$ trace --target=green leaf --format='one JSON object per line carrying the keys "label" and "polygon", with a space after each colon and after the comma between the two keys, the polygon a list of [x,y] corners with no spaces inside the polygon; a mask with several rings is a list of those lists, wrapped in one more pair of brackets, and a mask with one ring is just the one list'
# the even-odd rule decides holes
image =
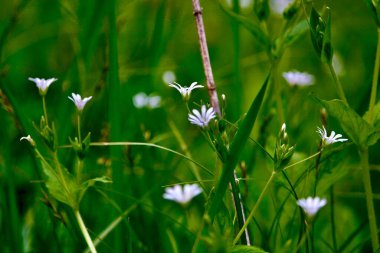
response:
{"label": "green leaf", "polygon": [[377,9],[374,5],[372,1],[373,0],[364,0],[365,3],[369,9],[371,15],[375,22],[378,27],[380,27],[380,23],[379,19],[380,20],[378,16],[379,16],[379,2],[377,5]]}
{"label": "green leaf", "polygon": [[370,145],[374,145],[380,136],[375,130],[374,128],[369,125],[369,123],[362,118],[351,108],[347,104],[342,101],[337,99],[328,101],[322,100],[316,97],[312,97],[325,108],[326,108],[327,112],[332,116],[338,120],[342,128],[349,137],[350,140],[360,147]]}
{"label": "green leaf", "polygon": [[70,206],[74,208],[77,206],[77,194],[80,189],[72,175],[68,172],[66,168],[60,168],[62,172],[61,175],[45,161],[41,159],[42,168],[44,173],[46,177],[46,186],[48,189],[51,196],[57,200]]}
{"label": "green leaf", "polygon": [[314,7],[311,8],[310,19],[310,25],[311,39],[314,47],[317,52],[317,53],[320,58],[323,45],[323,35],[324,27],[321,27],[323,23],[323,21],[321,17]]}
{"label": "green leaf", "polygon": [[270,11],[269,4],[268,0],[257,0],[255,1],[254,2],[254,10],[259,20],[262,21],[268,18]]}
{"label": "green leaf", "polygon": [[303,20],[287,31],[285,34],[283,43],[284,43],[283,47],[285,48],[290,46],[302,36],[308,29],[308,24],[306,20]]}
{"label": "green leaf", "polygon": [[268,253],[268,252],[263,250],[263,249],[253,246],[239,245],[238,245],[233,247],[231,253]]}
{"label": "green leaf", "polygon": [[326,24],[323,38],[322,53],[321,58],[322,56],[322,60],[329,64],[331,64],[333,56],[333,49],[331,43],[331,13],[329,8],[327,8],[328,14],[327,20]]}
{"label": "green leaf", "polygon": [[244,27],[257,39],[259,43],[263,45],[267,48],[269,49],[270,45],[270,41],[266,35],[261,29],[259,21],[255,19],[252,17],[248,17],[235,13],[227,8],[226,6],[221,3],[220,4],[220,5],[225,13],[231,17],[233,19],[239,23]]}
{"label": "green leaf", "polygon": [[253,101],[247,113],[235,135],[230,146],[230,150],[224,165],[223,171],[220,178],[217,183],[215,191],[215,195],[211,202],[208,212],[210,218],[212,222],[218,212],[220,204],[221,203],[231,177],[233,176],[233,172],[237,164],[239,157],[239,155],[248,139],[253,127],[260,108],[265,94],[266,88],[270,79],[270,73],[269,73],[264,83],[255,99]]}
{"label": "green leaf", "polygon": [[88,188],[93,186],[96,182],[105,183],[112,183],[112,180],[109,178],[105,176],[101,177],[99,177],[90,179],[82,183],[82,184],[79,196],[79,201],[81,200]]}
{"label": "green leaf", "polygon": [[[373,120],[372,118],[373,125],[375,128],[379,128],[380,126],[380,102],[376,103],[373,109]],[[366,120],[368,123],[369,121],[369,113],[368,111],[364,114],[363,119]]]}

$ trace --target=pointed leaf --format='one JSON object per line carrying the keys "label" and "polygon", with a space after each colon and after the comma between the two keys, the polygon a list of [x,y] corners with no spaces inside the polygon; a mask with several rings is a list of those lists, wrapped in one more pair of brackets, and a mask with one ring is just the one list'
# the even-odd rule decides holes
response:
{"label": "pointed leaf", "polygon": [[290,46],[291,45],[301,37],[308,29],[308,24],[306,20],[303,20],[293,27],[287,31],[284,37],[284,42],[283,40],[284,45],[283,47],[285,48]]}
{"label": "pointed leaf", "polygon": [[319,57],[321,56],[321,53],[323,45],[323,30],[321,34],[321,17],[314,7],[311,8],[310,17],[310,27],[311,39],[314,47]]}
{"label": "pointed leaf", "polygon": [[61,179],[61,175],[56,171],[45,161],[41,160],[42,168],[44,173],[46,177],[46,185],[52,197],[53,197],[59,201],[68,205],[74,208],[76,205],[76,195],[79,190],[78,186],[72,175],[68,172],[66,168],[62,168],[62,175],[63,179]]}
{"label": "pointed leaf", "polygon": [[247,113],[235,135],[232,141],[228,155],[226,161],[224,165],[223,171],[217,183],[215,191],[215,195],[210,204],[209,208],[208,213],[210,217],[211,221],[213,221],[218,211],[220,204],[221,203],[228,186],[228,184],[239,159],[239,155],[248,139],[253,127],[260,108],[265,94],[266,88],[270,79],[270,72],[256,97],[253,101]]}
{"label": "pointed leaf", "polygon": [[364,0],[364,1],[368,8],[370,12],[370,14],[374,20],[377,26],[380,27],[380,23],[379,20],[380,20],[378,16],[379,11],[377,10],[379,10],[378,5],[379,7],[379,2],[377,5],[377,9],[374,5],[372,1],[373,0]]}
{"label": "pointed leaf", "polygon": [[324,33],[323,39],[322,54],[321,56],[323,61],[324,61],[329,64],[331,64],[333,56],[333,49],[331,43],[331,12],[329,8],[327,8],[328,14],[327,20]]}

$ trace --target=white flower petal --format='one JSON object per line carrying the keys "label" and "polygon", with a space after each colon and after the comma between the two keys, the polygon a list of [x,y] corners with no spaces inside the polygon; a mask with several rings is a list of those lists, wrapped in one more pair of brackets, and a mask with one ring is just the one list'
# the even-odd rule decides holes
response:
{"label": "white flower petal", "polygon": [[163,196],[163,198],[174,201],[178,203],[186,205],[187,204],[191,201],[191,199],[198,195],[202,192],[202,190],[197,184],[193,184],[191,185],[184,185],[183,188],[179,185],[176,185],[172,187],[167,187]]}
{"label": "white flower petal", "polygon": [[312,198],[314,197],[309,197],[306,199],[299,199],[297,202],[297,203],[304,211],[308,216],[314,216],[319,210],[321,208],[327,204],[327,200],[325,199],[321,199],[318,197]]}
{"label": "white flower petal", "polygon": [[314,84],[314,76],[311,75],[305,72],[291,71],[292,72],[287,72],[283,73],[283,76],[286,81],[292,86],[308,86]]}

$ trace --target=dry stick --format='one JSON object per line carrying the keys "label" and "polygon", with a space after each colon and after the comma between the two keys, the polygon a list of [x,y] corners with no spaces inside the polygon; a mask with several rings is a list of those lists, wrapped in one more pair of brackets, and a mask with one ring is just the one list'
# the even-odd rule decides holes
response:
{"label": "dry stick", "polygon": [[199,0],[192,0],[193,6],[193,15],[195,16],[197,29],[199,40],[202,60],[205,74],[207,82],[208,90],[211,104],[218,116],[221,117],[221,113],[215,84],[211,66],[206,37],[203,20],[202,15],[202,10],[200,6]]}

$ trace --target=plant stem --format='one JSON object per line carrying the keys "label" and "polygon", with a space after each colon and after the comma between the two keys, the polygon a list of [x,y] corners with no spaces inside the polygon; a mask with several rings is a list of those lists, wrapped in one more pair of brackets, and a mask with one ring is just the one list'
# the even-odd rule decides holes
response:
{"label": "plant stem", "polygon": [[209,55],[205,31],[202,14],[202,10],[200,5],[199,0],[192,0],[193,8],[193,15],[195,16],[197,29],[199,40],[202,60],[205,74],[207,82],[208,90],[211,104],[218,116],[221,117],[221,113],[218,98],[215,84]]}
{"label": "plant stem", "polygon": [[77,118],[78,132],[78,140],[80,145],[82,145],[81,133],[80,118],[80,113],[78,113]]}
{"label": "plant stem", "polygon": [[375,65],[373,73],[373,77],[372,84],[370,100],[369,108],[369,112],[368,119],[370,124],[374,123],[373,122],[373,112],[376,101],[377,89],[378,79],[379,75],[380,59],[380,30],[378,27],[377,34],[377,40],[378,38],[377,45],[376,54]]}
{"label": "plant stem", "polygon": [[280,83],[279,84],[277,76],[278,74],[278,61],[273,61],[272,65],[273,73],[271,83],[272,81],[271,85],[274,92],[275,99],[278,116],[278,121],[279,119],[280,124],[285,123],[285,116],[283,108],[283,102],[281,92],[282,94],[282,87]]}
{"label": "plant stem", "polygon": [[336,235],[335,217],[335,214],[334,216],[335,210],[334,206],[335,204],[334,192],[334,188],[333,184],[330,188],[330,210],[331,224],[332,236],[333,246],[334,252],[338,252],[337,240]]}
{"label": "plant stem", "polygon": [[42,98],[43,107],[43,111],[46,123],[46,126],[49,126],[48,121],[48,119],[46,107],[45,95],[43,95]]}
{"label": "plant stem", "polygon": [[95,253],[97,252],[92,240],[89,234],[81,216],[79,210],[74,210],[76,219],[77,219],[79,226],[84,237],[89,248],[91,252],[91,253]]}
{"label": "plant stem", "polygon": [[341,100],[347,104],[347,100],[342,86],[337,76],[334,68],[331,62],[330,64],[329,62],[328,66],[334,80],[335,85],[337,92],[338,95]]}
{"label": "plant stem", "polygon": [[[234,171],[233,175],[231,178],[230,183],[232,191],[232,196],[235,207],[235,211],[236,211],[239,228],[240,229],[243,227],[245,222],[246,222],[243,204],[241,198],[241,197],[238,180],[235,171]],[[242,239],[242,243],[245,245],[251,245],[249,235],[247,227],[245,230],[244,228],[244,234],[245,234]]]}
{"label": "plant stem", "polygon": [[375,208],[373,204],[372,188],[371,183],[371,176],[369,168],[368,157],[368,147],[364,147],[359,150],[360,159],[361,167],[363,171],[363,180],[366,198],[367,204],[368,214],[369,228],[371,233],[371,237],[373,253],[374,251],[375,253],[378,248],[379,250],[379,238],[377,234],[377,228],[376,219]]}
{"label": "plant stem", "polygon": [[359,150],[361,166],[363,171],[363,180],[365,191],[367,208],[368,212],[368,217],[372,244],[373,252],[377,252],[379,248],[379,242],[377,226],[376,219],[375,211],[373,201],[373,196],[371,182],[370,171],[368,158],[368,147],[364,147]]}
{"label": "plant stem", "polygon": [[260,195],[254,206],[249,215],[246,221],[235,238],[233,242],[233,245],[235,245],[238,241],[245,230],[248,226],[254,215],[266,192],[268,190],[269,186],[274,178],[277,172],[273,171],[265,186]]}

